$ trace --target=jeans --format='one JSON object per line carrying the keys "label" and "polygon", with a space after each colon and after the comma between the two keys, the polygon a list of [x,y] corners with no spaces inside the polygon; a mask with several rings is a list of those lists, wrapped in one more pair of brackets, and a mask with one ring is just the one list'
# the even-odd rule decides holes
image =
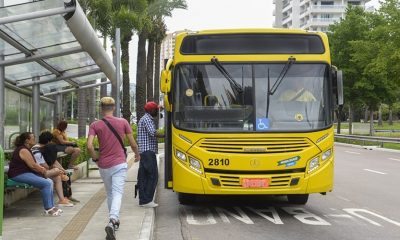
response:
{"label": "jeans", "polygon": [[140,154],[141,159],[138,172],[138,183],[137,183],[139,190],[139,205],[150,203],[149,202],[153,201],[154,195],[158,180],[158,171],[156,155],[153,151],[146,151]]}
{"label": "jeans", "polygon": [[104,183],[107,195],[107,201],[109,213],[109,218],[111,219],[119,220],[119,214],[121,206],[124,189],[125,180],[127,175],[127,163],[123,163],[117,165],[110,168],[105,169],[99,168],[100,174]]}
{"label": "jeans", "polygon": [[40,189],[41,192],[44,209],[46,210],[50,209],[54,207],[53,190],[53,182],[51,179],[47,179],[39,176],[33,173],[24,173],[19,175],[12,178],[10,179],[19,182],[28,184],[33,186],[36,188]]}

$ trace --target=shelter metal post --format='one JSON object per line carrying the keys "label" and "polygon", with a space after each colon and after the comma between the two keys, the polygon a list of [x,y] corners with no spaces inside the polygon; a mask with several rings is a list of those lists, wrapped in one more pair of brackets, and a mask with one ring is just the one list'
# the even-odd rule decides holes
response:
{"label": "shelter metal post", "polygon": [[116,115],[117,117],[121,117],[121,93],[120,95],[121,86],[120,65],[121,61],[120,50],[121,52],[120,35],[120,28],[116,28],[115,44],[116,52],[116,83],[117,81],[116,88],[116,100],[115,98],[116,104]]}
{"label": "shelter metal post", "polygon": [[[5,147],[4,143],[5,133],[5,70],[4,66],[0,66],[0,146]],[[0,54],[0,59],[4,59],[4,56]]]}
{"label": "shelter metal post", "polygon": [[[38,84],[34,84],[32,87],[32,131],[35,136],[36,139],[38,139],[40,132],[40,85]],[[34,76],[33,81],[38,81],[39,79],[39,77],[35,77]]]}
{"label": "shelter metal post", "polygon": [[[5,129],[5,70],[4,66],[0,66],[0,239],[2,239],[3,233],[3,212],[4,190],[4,154],[3,149],[4,145]],[[4,59],[3,53],[4,49],[4,43],[1,43],[0,48],[0,60],[3,61]],[[4,7],[4,0],[0,0],[0,7]]]}
{"label": "shelter metal post", "polygon": [[55,126],[63,119],[62,104],[62,93],[60,93],[56,95],[56,104],[53,106],[55,107],[54,112],[55,113],[54,126]]}

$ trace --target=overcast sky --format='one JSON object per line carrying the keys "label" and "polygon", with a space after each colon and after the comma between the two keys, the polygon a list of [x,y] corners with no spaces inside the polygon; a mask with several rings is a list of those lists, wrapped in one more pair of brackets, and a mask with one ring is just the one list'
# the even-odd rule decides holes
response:
{"label": "overcast sky", "polygon": [[186,10],[178,9],[173,11],[171,19],[170,17],[164,18],[169,32],[186,29],[195,30],[213,29],[230,28],[261,28],[272,27],[273,22],[273,18],[272,14],[274,7],[271,0],[249,0],[245,1],[229,0],[186,0],[188,7]]}
{"label": "overcast sky", "polygon": [[[267,28],[272,27],[274,19],[273,13],[274,5],[272,0],[249,0],[245,1],[229,0],[186,0],[188,8],[184,10],[180,9],[174,10],[171,17],[165,18],[165,22],[169,32],[186,29],[193,30],[215,29],[228,28]],[[367,5],[377,6],[379,1],[380,0],[371,0]]]}

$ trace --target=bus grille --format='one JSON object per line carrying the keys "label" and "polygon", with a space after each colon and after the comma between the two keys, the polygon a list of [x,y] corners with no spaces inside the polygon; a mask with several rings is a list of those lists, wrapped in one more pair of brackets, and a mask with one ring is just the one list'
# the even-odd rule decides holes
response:
{"label": "bus grille", "polygon": [[249,153],[253,154],[278,153],[288,153],[299,152],[311,146],[311,143],[305,138],[241,138],[233,139],[211,138],[207,138],[202,140],[201,139],[199,146],[203,149],[210,152],[223,153]]}
{"label": "bus grille", "polygon": [[[269,184],[269,188],[278,187],[285,187],[289,186],[291,178],[291,176],[289,175],[280,175],[282,176],[277,176],[271,177],[271,180]],[[241,188],[242,186],[240,182],[240,177],[230,176],[223,175],[225,176],[219,176],[219,177],[221,184],[221,186],[226,187],[239,187]]]}

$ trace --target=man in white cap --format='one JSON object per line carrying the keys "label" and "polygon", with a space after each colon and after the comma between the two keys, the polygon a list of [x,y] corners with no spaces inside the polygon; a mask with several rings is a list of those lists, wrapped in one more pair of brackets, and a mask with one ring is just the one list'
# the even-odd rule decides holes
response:
{"label": "man in white cap", "polygon": [[155,122],[160,107],[157,103],[150,101],[145,104],[144,108],[146,113],[140,120],[138,124],[138,141],[140,156],[140,163],[138,173],[138,180],[137,187],[139,191],[139,205],[143,207],[157,207],[158,205],[153,199],[158,180],[158,171],[156,155],[158,152],[158,145],[157,138],[162,138],[165,136],[163,134],[157,133]]}
{"label": "man in white cap", "polygon": [[[131,128],[129,124],[125,119],[114,117],[113,113],[115,109],[115,102],[113,98],[109,97],[104,97],[100,100],[103,119],[94,122],[90,125],[87,143],[88,150],[94,162],[98,164],[100,173],[104,183],[107,194],[107,201],[109,213],[109,222],[105,229],[107,235],[106,240],[115,240],[115,230],[119,228],[119,215],[127,172],[126,150],[123,144],[123,139],[127,136],[131,148],[135,154],[135,159],[137,162],[140,158],[137,145],[133,137]],[[99,154],[94,150],[93,141],[95,136],[97,136],[99,143]]]}

